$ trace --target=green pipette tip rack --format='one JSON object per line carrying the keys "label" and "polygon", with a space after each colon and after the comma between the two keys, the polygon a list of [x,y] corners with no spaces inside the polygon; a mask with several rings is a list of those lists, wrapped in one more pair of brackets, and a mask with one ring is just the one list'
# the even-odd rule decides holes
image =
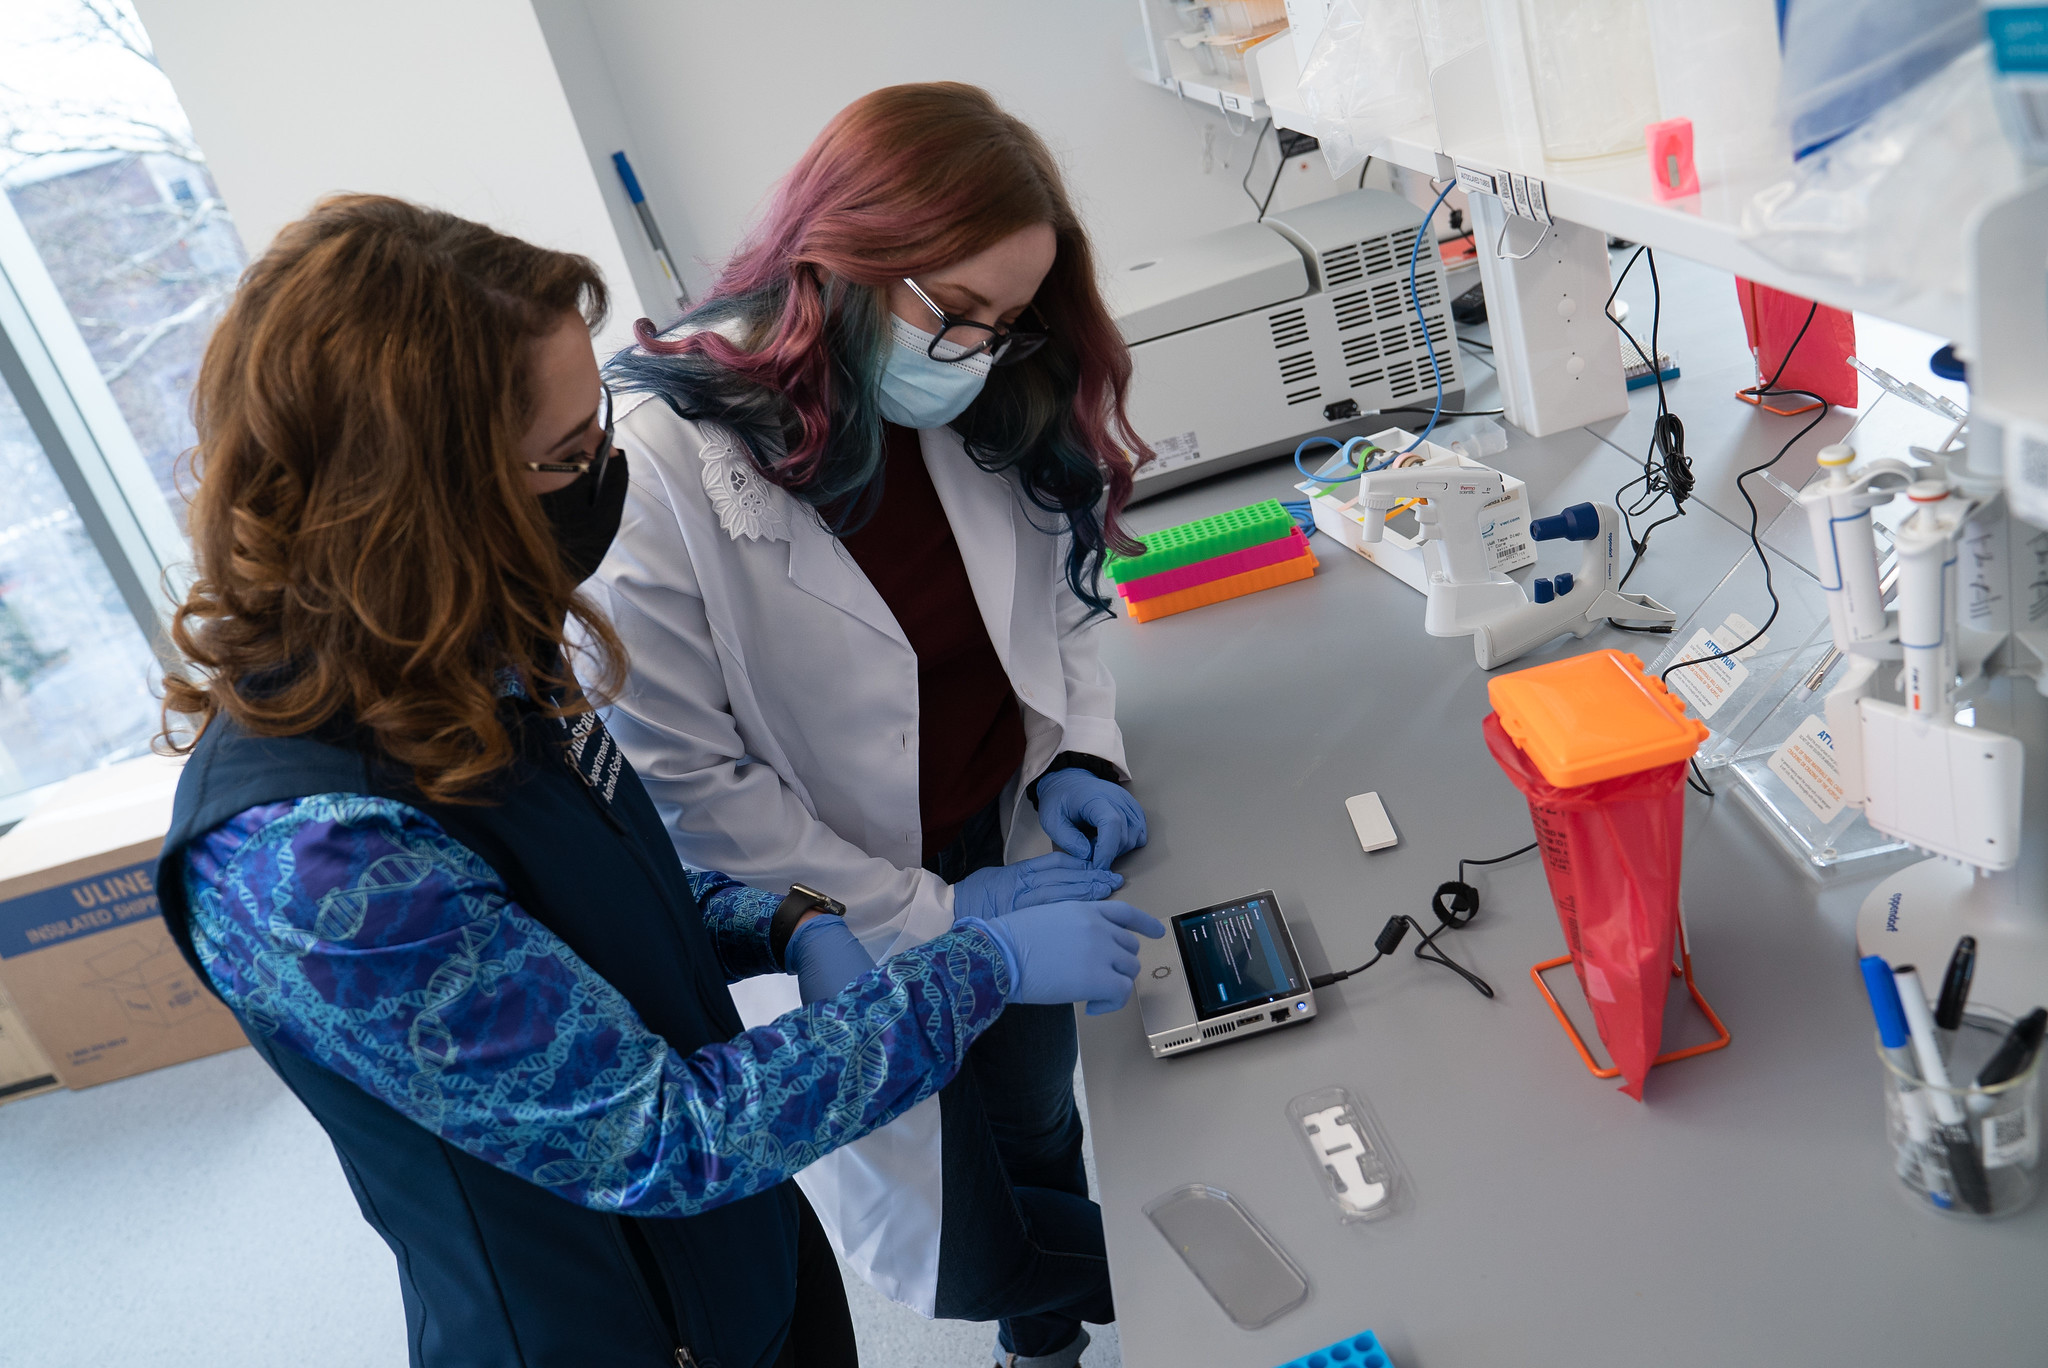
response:
{"label": "green pipette tip rack", "polygon": [[1181,524],[1142,537],[1147,550],[1137,557],[1113,557],[1106,567],[1111,582],[1122,584],[1287,536],[1298,525],[1277,499],[1269,499],[1253,505]]}

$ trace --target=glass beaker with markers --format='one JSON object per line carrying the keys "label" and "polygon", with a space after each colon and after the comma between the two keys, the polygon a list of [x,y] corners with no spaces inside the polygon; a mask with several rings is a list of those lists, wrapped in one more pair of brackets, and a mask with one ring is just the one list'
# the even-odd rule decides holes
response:
{"label": "glass beaker with markers", "polygon": [[1911,1061],[1879,1038],[1878,1053],[1884,1069],[1887,1127],[1897,1175],[1906,1187],[1937,1209],[1962,1217],[1993,1218],[2015,1214],[2029,1206],[2038,1191],[2041,1128],[2039,1089],[2043,1012],[2018,1020],[1984,1008],[1965,1013],[1956,1031],[1939,1031],[1947,1078],[1931,1083]]}

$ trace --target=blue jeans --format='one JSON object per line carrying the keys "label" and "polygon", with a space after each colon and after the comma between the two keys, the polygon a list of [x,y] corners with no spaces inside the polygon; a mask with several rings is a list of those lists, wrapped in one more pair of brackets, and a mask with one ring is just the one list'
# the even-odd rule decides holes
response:
{"label": "blue jeans", "polygon": [[[1074,1343],[1083,1321],[1104,1325],[1114,1320],[1100,1210],[1087,1196],[1081,1125],[1071,1086],[1079,1048],[1072,1007],[1012,1004],[971,1047],[961,1071],[941,1093],[943,1209],[935,1314],[950,1319],[997,1322],[1002,1348],[1028,1358],[1054,1353]],[[1003,863],[998,804],[992,803],[970,821],[954,844],[925,862],[927,868],[954,883],[975,870]]]}

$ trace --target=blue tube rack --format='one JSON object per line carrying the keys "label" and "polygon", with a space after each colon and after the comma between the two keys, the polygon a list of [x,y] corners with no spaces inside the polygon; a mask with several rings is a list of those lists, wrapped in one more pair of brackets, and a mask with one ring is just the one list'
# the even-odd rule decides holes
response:
{"label": "blue tube rack", "polygon": [[1276,1368],[1396,1368],[1390,1356],[1370,1330],[1364,1330],[1276,1366]]}

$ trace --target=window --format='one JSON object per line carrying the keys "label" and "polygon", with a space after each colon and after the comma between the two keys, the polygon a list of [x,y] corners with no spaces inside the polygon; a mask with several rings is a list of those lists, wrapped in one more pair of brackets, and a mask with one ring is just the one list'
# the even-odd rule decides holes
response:
{"label": "window", "polygon": [[8,22],[0,30],[0,516],[0,825],[21,815],[35,790],[80,770],[141,754],[156,729],[157,653],[166,649],[161,626],[186,572],[181,459],[194,442],[189,399],[204,347],[245,261],[241,245],[128,0],[7,0]]}

